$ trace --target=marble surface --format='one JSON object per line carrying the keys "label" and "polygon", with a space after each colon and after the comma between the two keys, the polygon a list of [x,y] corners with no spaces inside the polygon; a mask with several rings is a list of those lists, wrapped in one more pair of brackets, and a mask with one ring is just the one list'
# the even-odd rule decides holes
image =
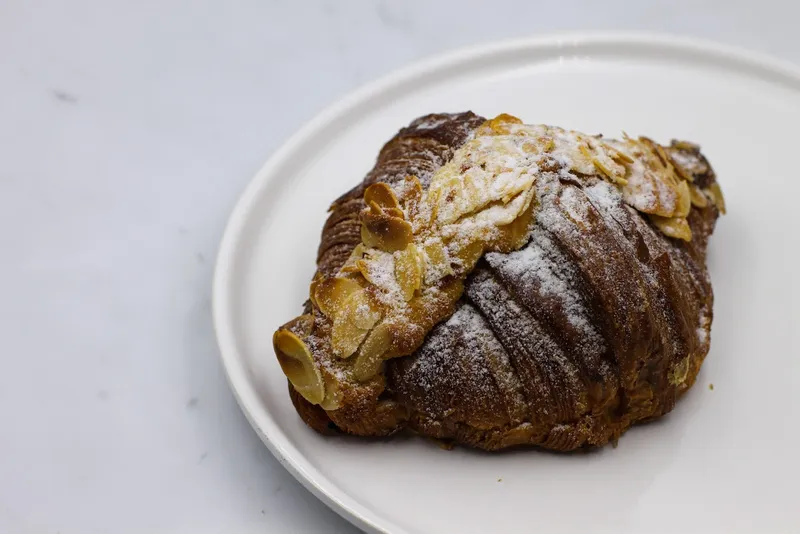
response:
{"label": "marble surface", "polygon": [[800,43],[795,36],[800,4],[788,1],[668,1],[494,2],[222,0],[103,1],[99,0],[0,0],[0,281],[0,337],[3,341],[0,387],[0,532],[37,534],[279,532],[355,532],[354,528],[320,503],[280,467],[247,424],[228,389],[220,366],[210,318],[210,287],[214,257],[229,212],[251,176],[284,139],[324,107],[357,86],[415,60],[464,45],[564,30],[629,29],[680,33],[735,44],[800,62]]}

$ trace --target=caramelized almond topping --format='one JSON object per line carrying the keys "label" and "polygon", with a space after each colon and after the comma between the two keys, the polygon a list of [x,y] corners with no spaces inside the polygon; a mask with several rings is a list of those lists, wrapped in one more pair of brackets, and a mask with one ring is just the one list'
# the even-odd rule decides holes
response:
{"label": "caramelized almond topping", "polygon": [[661,232],[670,237],[687,241],[691,241],[692,233],[686,218],[675,217],[671,218],[667,217],[662,217],[655,215],[649,215],[650,219]]}
{"label": "caramelized almond topping", "polygon": [[282,370],[297,391],[307,400],[313,404],[319,404],[325,396],[325,388],[321,374],[307,345],[294,333],[285,329],[281,329],[274,334],[273,339],[274,350]]}

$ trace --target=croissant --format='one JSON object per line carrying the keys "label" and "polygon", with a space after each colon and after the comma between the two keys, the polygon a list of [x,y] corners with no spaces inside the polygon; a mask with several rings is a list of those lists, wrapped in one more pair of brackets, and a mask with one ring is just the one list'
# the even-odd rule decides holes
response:
{"label": "croissant", "polygon": [[507,114],[489,120],[467,113],[426,115],[410,123],[385,145],[364,181],[335,201],[323,229],[315,274],[303,314],[276,330],[273,339],[276,356],[289,381],[290,397],[300,417],[317,432],[385,437],[405,429],[438,440],[445,446],[457,443],[492,451],[519,445],[566,451],[614,443],[631,425],[657,418],[671,411],[679,397],[692,386],[709,348],[713,295],[705,260],[708,240],[725,203],[711,166],[693,143],[674,141],[665,147],[643,137],[615,140],[542,125],[527,125]]}

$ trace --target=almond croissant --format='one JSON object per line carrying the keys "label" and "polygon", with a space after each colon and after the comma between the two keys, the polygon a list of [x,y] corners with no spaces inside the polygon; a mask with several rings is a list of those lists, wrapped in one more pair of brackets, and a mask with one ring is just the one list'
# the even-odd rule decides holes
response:
{"label": "almond croissant", "polygon": [[709,347],[713,295],[705,262],[707,241],[725,204],[711,167],[695,145],[680,141],[664,147],[646,138],[614,140],[541,125],[526,125],[506,114],[488,121],[470,113],[429,115],[415,120],[386,144],[365,181],[334,202],[322,233],[317,268],[304,314],[284,325],[274,334],[274,346],[298,414],[318,432],[382,437],[406,429],[449,443],[458,442],[490,451],[527,444],[563,451],[613,442],[632,424],[664,415],[693,383]]}

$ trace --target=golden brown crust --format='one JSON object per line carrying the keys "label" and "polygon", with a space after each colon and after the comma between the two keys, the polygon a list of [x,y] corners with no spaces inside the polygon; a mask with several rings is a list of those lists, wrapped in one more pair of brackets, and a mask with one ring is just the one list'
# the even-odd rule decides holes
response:
{"label": "golden brown crust", "polygon": [[[412,355],[386,362],[385,375],[334,393],[326,392],[327,411],[310,403],[292,389],[292,400],[300,416],[318,432],[337,430],[358,435],[387,435],[406,428],[427,436],[491,450],[530,444],[562,451],[615,441],[631,424],[661,416],[672,409],[677,398],[692,385],[708,348],[713,296],[705,264],[705,249],[719,211],[713,200],[716,183],[713,171],[694,145],[675,143],[661,149],[663,161],[671,161],[698,195],[686,220],[693,239],[687,242],[667,237],[660,220],[649,220],[612,193],[607,183],[589,176],[544,175],[537,185],[537,220],[530,243],[517,252],[486,254],[467,280],[455,314],[429,332],[422,347]],[[379,182],[395,184],[413,174],[427,187],[433,173],[445,163],[484,119],[469,114],[423,116],[385,145],[374,168],[363,183],[338,199],[324,228],[318,256],[318,274],[329,276],[339,271],[361,239],[360,213],[366,206],[362,199],[366,186]],[[329,344],[331,322],[311,305],[316,331],[307,343]],[[322,376],[329,380],[337,371],[321,366]]]}

